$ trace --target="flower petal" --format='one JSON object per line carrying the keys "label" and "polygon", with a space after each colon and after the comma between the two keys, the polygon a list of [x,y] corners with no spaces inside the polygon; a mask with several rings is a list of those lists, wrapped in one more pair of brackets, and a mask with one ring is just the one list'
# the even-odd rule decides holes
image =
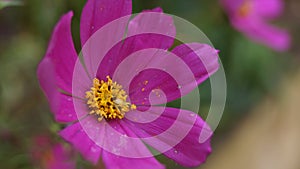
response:
{"label": "flower petal", "polygon": [[224,9],[230,16],[238,14],[237,13],[239,9],[240,11],[241,6],[243,5],[245,1],[243,0],[220,0],[220,2]]}
{"label": "flower petal", "polygon": [[77,120],[77,116],[75,112],[74,107],[73,101],[71,96],[68,96],[64,94],[58,93],[57,94],[55,98],[52,98],[52,101],[54,101],[54,105],[53,103],[52,106],[50,102],[51,108],[55,115],[55,120],[58,122],[66,123],[75,121]]}
{"label": "flower petal", "polygon": [[253,0],[253,9],[254,9],[256,14],[263,18],[268,19],[274,19],[282,14],[284,6],[284,4],[282,0]]}
{"label": "flower petal", "polygon": [[67,141],[71,143],[83,156],[85,158],[95,164],[97,163],[99,159],[102,152],[102,149],[96,144],[92,141],[86,133],[81,126],[82,125],[78,122],[69,126],[64,129],[59,133],[61,137],[62,137]]}
{"label": "flower petal", "polygon": [[120,125],[118,120],[110,121],[108,124],[105,120],[99,122],[95,116],[87,116],[77,123],[71,125],[66,128],[59,133],[65,140],[69,142],[82,154],[84,158],[96,164],[99,159],[101,153],[104,153],[104,151],[112,156],[120,156],[120,159],[124,157],[125,159],[128,158],[152,157],[152,155],[144,144],[140,139],[136,138],[135,134],[128,129],[126,125]]}
{"label": "flower petal", "polygon": [[[282,12],[283,11],[284,3],[280,0],[220,0],[221,4],[230,16],[231,17],[243,17],[247,18],[248,17],[255,17],[263,19],[274,19],[279,16]],[[241,12],[245,12],[246,15],[242,14],[241,16]]]}
{"label": "flower petal", "polygon": [[83,129],[86,133],[89,138],[104,150],[119,156],[130,157],[128,158],[145,157],[152,157],[152,155],[146,147],[140,140],[136,138],[135,134],[131,131],[130,131],[126,125],[120,125],[121,120],[117,120],[107,121],[103,120],[100,122],[98,121],[96,116],[88,116],[80,121],[81,125]]}
{"label": "flower petal", "polygon": [[218,51],[209,45],[205,44],[195,43],[191,43],[187,44],[183,44],[178,46],[171,51],[179,57],[185,62],[192,71],[197,81],[197,84],[200,84],[208,78],[217,71],[219,67],[218,58]]}
{"label": "flower petal", "polygon": [[[78,91],[86,92],[86,84],[89,82],[87,74],[84,69],[77,56],[72,39],[70,26],[73,13],[69,12],[60,19],[54,30],[48,49],[44,58],[40,63],[38,67],[37,73],[39,82],[50,104],[51,111],[54,113],[56,121],[61,122],[71,122],[77,120],[77,116],[75,112],[73,101],[80,101],[80,99],[73,100],[72,95],[78,96],[83,99],[84,95]],[[76,78],[75,81],[75,86],[73,86],[73,74]],[[75,94],[72,90],[72,86],[75,90]],[[84,83],[80,81],[87,81]],[[81,78],[77,78],[79,76]],[[81,113],[79,117],[81,117]]]}
{"label": "flower petal", "polygon": [[50,105],[51,110],[54,114],[55,118],[56,121],[61,122],[71,122],[77,119],[77,117],[74,108],[72,97],[64,94],[60,92],[59,91],[55,84],[57,79],[56,80],[55,70],[51,60],[48,58],[44,58],[42,62],[39,64],[38,73],[39,82],[45,94]]}
{"label": "flower petal", "polygon": [[[45,56],[38,67],[38,78],[41,84],[41,79],[47,79],[47,70],[43,67],[46,64],[52,64],[53,69],[55,76],[55,86],[67,92],[71,93],[72,87],[72,79],[73,71],[77,56],[72,39],[70,25],[71,27],[71,21],[73,14],[71,11],[62,17],[56,26],[53,33]],[[43,90],[45,88],[42,86]]]}
{"label": "flower petal", "polygon": [[[286,31],[271,25],[271,24],[267,23],[268,19],[273,19],[277,17],[282,14],[284,3],[280,0],[250,0],[252,1],[237,0],[235,4],[234,0],[220,0],[225,9],[228,13],[230,18],[231,24],[238,30],[243,33],[249,38],[257,42],[264,44],[269,47],[277,51],[284,51],[288,50],[290,46],[291,40],[289,33]],[[246,7],[246,14],[240,15],[241,10],[244,10],[242,5],[250,5]]]}
{"label": "flower petal", "polygon": [[152,10],[145,11],[139,14],[129,22],[127,37],[124,41],[121,41],[110,49],[103,59],[98,69],[97,77],[100,79],[105,79],[107,75],[112,76],[114,72],[121,62],[127,57],[131,54],[137,51],[149,48],[167,49],[171,47],[173,43],[176,32],[172,17],[162,13],[162,11],[160,8],[156,8]]}
{"label": "flower petal", "polygon": [[201,83],[214,73],[216,72],[219,66],[218,61],[218,55],[216,50],[209,45],[197,43],[191,43],[189,44],[185,44],[178,46],[171,52],[155,49],[149,49],[136,52],[129,57],[119,65],[113,77],[117,82],[123,85],[124,90],[128,91],[130,97],[130,101],[137,105],[141,105],[158,104],[162,104],[179,98],[187,94],[197,87],[197,85]]}
{"label": "flower petal", "polygon": [[[129,89],[130,102],[137,105],[154,105],[166,103],[181,97],[183,95],[187,93],[180,93],[180,91],[178,87],[179,85],[173,77],[169,74],[161,70],[155,69],[148,69],[139,73],[131,82]],[[194,85],[185,86],[184,90],[191,91],[196,87],[196,83],[192,84]]]}
{"label": "flower petal", "polygon": [[[138,169],[142,168],[149,169],[155,168],[160,169],[165,169],[164,165],[160,164],[152,155],[141,140],[137,138],[134,132],[131,131],[126,124],[122,122],[123,120],[118,121],[112,121],[108,123],[112,127],[107,127],[106,130],[107,135],[105,137],[107,141],[106,146],[106,151],[103,151],[103,161],[105,164],[107,169],[120,169],[127,168]],[[120,137],[118,137],[116,131],[121,134]],[[112,144],[108,147],[107,144]]]}
{"label": "flower petal", "polygon": [[291,38],[288,32],[286,31],[271,25],[260,20],[252,19],[243,20],[241,19],[234,19],[233,18],[232,23],[238,30],[242,32],[251,39],[257,42],[264,44],[277,51],[285,51],[289,49],[291,44]]}
{"label": "flower petal", "polygon": [[[138,43],[140,47],[141,45],[142,47],[145,42],[149,41],[149,38],[155,40],[151,42],[153,43],[158,43],[158,45],[152,45],[158,47],[161,49],[169,49],[172,45],[174,41],[174,39],[176,35],[176,28],[174,24],[173,19],[172,17],[164,13],[162,9],[158,7],[151,10],[145,10],[142,12],[136,15],[129,23],[127,35],[127,37],[133,36],[141,34],[144,34],[143,39],[139,39]],[[156,36],[156,38],[151,38],[152,34],[159,34],[163,36]]]}
{"label": "flower petal", "polygon": [[124,169],[128,168],[133,169],[142,169],[140,168],[147,169],[164,169],[165,167],[165,166],[159,163],[154,157],[142,158],[128,158],[117,156],[111,153],[104,151],[103,152],[103,162],[105,163],[106,167],[106,169]]}
{"label": "flower petal", "polygon": [[83,9],[80,24],[80,31],[82,46],[83,46],[88,39],[98,30],[106,24],[114,20],[124,16],[129,15],[131,14],[132,6],[132,1],[130,0],[88,0],[84,8]]}
{"label": "flower petal", "polygon": [[74,155],[70,149],[67,149],[60,144],[57,144],[53,146],[53,152],[55,160],[50,164],[49,168],[54,169],[62,169],[60,168],[69,169],[74,169],[76,168],[76,164],[73,157],[74,157]]}
{"label": "flower petal", "polygon": [[[196,114],[190,111],[164,107],[150,107],[152,108],[142,115],[134,114],[140,112],[132,112],[133,114],[131,116],[137,115],[138,119],[135,119],[135,121],[131,121],[127,119],[123,121],[125,121],[133,132],[143,140],[143,141],[162,153],[175,161],[179,164],[188,167],[194,167],[204,163],[207,157],[211,153],[210,140],[212,132],[206,123]],[[148,123],[143,122],[154,118],[151,116],[157,116],[159,114],[158,118]]]}

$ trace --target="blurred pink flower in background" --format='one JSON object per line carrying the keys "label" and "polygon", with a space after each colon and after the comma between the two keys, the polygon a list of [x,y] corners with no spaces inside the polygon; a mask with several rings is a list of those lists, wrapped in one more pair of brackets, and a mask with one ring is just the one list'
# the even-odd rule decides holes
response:
{"label": "blurred pink flower in background", "polygon": [[287,31],[270,24],[269,21],[274,19],[278,17],[282,14],[284,6],[284,2],[281,0],[221,0],[221,3],[228,15],[231,23],[236,29],[244,34],[249,38],[257,42],[264,44],[269,47],[277,51],[285,51],[289,49],[290,45],[290,36]]}
{"label": "blurred pink flower in background", "polygon": [[76,167],[75,152],[69,147],[62,145],[64,144],[58,143],[54,143],[49,136],[46,136],[42,135],[44,136],[38,136],[34,138],[33,143],[31,149],[31,154],[33,163],[43,169],[75,169]]}
{"label": "blurred pink flower in background", "polygon": [[[192,80],[187,78],[187,73],[179,67],[169,64],[169,68],[175,71],[180,79],[180,87],[169,74],[159,70],[153,69],[144,70],[134,77],[129,85],[130,68],[135,64],[139,66],[148,64],[159,65],[163,63],[162,58],[168,58],[166,52],[173,44],[176,30],[171,16],[157,19],[145,17],[141,14],[152,12],[161,15],[162,9],[156,8],[146,11],[130,20],[128,26],[128,36],[151,26],[158,27],[163,32],[159,34],[140,34],[128,37],[114,46],[106,55],[98,67],[97,62],[93,61],[91,55],[84,53],[83,57],[85,61],[87,72],[75,73],[75,65],[83,70],[83,66],[77,61],[78,57],[74,48],[70,28],[73,12],[66,13],[60,20],[55,28],[45,56],[38,67],[38,77],[40,84],[48,99],[51,109],[54,113],[56,121],[63,123],[72,123],[59,133],[63,138],[69,142],[88,160],[95,164],[101,159],[108,169],[125,168],[138,169],[142,168],[146,169],[150,168],[161,169],[166,168],[156,160],[140,138],[154,138],[153,141],[145,141],[148,145],[161,152],[166,156],[181,165],[189,167],[197,166],[203,163],[211,152],[210,139],[212,132],[204,120],[196,113],[190,111],[160,106],[152,106],[147,96],[157,89],[163,90],[167,100],[156,93],[156,104],[158,105],[175,100],[190,92],[219,69],[217,51],[209,45],[197,43],[183,44],[176,47],[170,52],[185,63],[191,70]],[[132,4],[131,0],[89,0],[83,9],[80,26],[81,44],[83,48],[95,32],[110,22],[121,17],[131,15]],[[120,71],[121,75],[114,79],[114,72],[120,63],[136,51],[155,48],[155,55],[149,52],[142,56],[149,59],[148,62],[137,60],[132,61],[125,71]],[[206,131],[209,135],[207,139],[200,143],[199,138],[202,130]],[[151,122],[143,123],[125,118],[125,113],[133,119],[143,119]],[[118,25],[117,29],[121,29],[122,38],[128,22],[124,27]],[[106,42],[102,40],[97,47],[99,52]],[[98,145],[103,141],[105,146],[111,146],[109,150]],[[132,153],[141,154],[142,157],[130,157]],[[174,126],[177,130],[170,133],[166,131]],[[152,117],[161,112],[155,121]],[[129,138],[139,138],[134,141],[128,141]],[[127,93],[132,103],[127,102]],[[136,111],[141,109],[148,110],[143,112]],[[159,137],[160,133],[165,133],[163,137]],[[91,68],[96,68],[93,75]],[[169,33],[170,37],[161,34]],[[76,111],[76,103],[80,108]],[[106,39],[113,39],[112,35]],[[195,51],[189,47],[196,47]],[[187,132],[183,131],[190,126]],[[184,136],[181,140],[178,135]],[[144,154],[150,154],[146,158]],[[83,125],[90,127],[86,129]],[[172,147],[166,150],[168,146]]]}

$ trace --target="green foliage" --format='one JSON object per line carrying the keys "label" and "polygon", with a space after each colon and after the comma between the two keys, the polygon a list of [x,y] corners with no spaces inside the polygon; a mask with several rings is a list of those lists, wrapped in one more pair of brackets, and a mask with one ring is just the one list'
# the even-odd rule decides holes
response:
{"label": "green foliage", "polygon": [[20,1],[0,1],[0,10],[3,8],[11,6],[19,6],[24,4]]}

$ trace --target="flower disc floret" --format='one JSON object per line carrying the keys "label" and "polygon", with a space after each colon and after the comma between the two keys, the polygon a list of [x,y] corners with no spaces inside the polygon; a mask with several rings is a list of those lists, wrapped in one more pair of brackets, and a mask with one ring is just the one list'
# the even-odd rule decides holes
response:
{"label": "flower disc floret", "polygon": [[113,119],[123,119],[126,112],[136,109],[136,106],[127,102],[127,97],[128,97],[125,91],[123,90],[121,85],[116,82],[113,82],[111,78],[107,75],[107,81],[100,80],[96,78],[93,79],[93,85],[90,90],[86,92],[86,97],[88,106],[90,110],[90,114],[95,115],[98,117],[98,121],[100,121],[104,118],[108,120]]}

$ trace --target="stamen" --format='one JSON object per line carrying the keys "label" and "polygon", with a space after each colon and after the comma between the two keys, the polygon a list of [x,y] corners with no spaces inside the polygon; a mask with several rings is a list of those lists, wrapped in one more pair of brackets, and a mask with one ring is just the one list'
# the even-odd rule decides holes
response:
{"label": "stamen", "polygon": [[245,0],[241,6],[240,7],[238,11],[238,15],[242,17],[244,17],[248,16],[252,9],[252,4],[249,0]]}
{"label": "stamen", "polygon": [[124,118],[125,113],[131,110],[132,110],[136,109],[136,105],[130,103],[126,101],[128,96],[127,96],[125,91],[121,88],[123,87],[112,80],[108,75],[107,78],[107,82],[105,82],[96,78],[93,79],[93,85],[90,90],[86,92],[86,95],[87,103],[90,109],[90,114],[96,115],[98,119],[100,122],[103,118],[108,119],[116,119],[116,118],[120,119]]}

